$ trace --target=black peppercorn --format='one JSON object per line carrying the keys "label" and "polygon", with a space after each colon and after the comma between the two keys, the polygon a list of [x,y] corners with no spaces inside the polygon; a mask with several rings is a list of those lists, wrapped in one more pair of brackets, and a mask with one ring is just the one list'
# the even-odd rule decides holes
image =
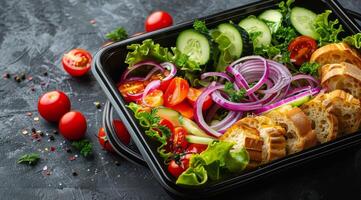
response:
{"label": "black peppercorn", "polygon": [[50,135],[49,138],[51,141],[54,141],[55,139],[56,138],[52,135]]}

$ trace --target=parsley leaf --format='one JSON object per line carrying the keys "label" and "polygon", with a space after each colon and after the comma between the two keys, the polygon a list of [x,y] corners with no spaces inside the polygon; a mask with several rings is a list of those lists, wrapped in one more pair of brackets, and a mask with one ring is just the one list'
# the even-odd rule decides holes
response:
{"label": "parsley leaf", "polygon": [[205,24],[205,21],[203,21],[196,19],[193,24],[193,28],[197,31],[204,34],[208,35],[209,33],[209,31]]}
{"label": "parsley leaf", "polygon": [[224,91],[229,95],[230,99],[230,101],[235,102],[240,102],[244,97],[246,93],[246,90],[243,88],[237,91],[234,88],[234,87],[233,83],[229,82],[226,82],[224,87]]}
{"label": "parsley leaf", "polygon": [[107,33],[105,37],[108,39],[109,39],[115,42],[123,40],[129,37],[128,36],[128,35],[126,31],[123,27],[118,27],[118,28],[111,32]]}
{"label": "parsley leaf", "polygon": [[290,20],[289,21],[290,16],[291,6],[295,1],[296,0],[289,0],[285,1],[287,2],[283,1],[278,4],[279,10],[283,16],[283,23],[284,21],[287,25],[288,24]]}
{"label": "parsley leaf", "polygon": [[328,20],[329,16],[332,12],[331,10],[326,10],[325,12],[320,14],[315,18],[314,25],[316,31],[319,35],[318,42],[319,42],[319,46],[322,46],[329,43],[334,43],[339,41],[338,38],[338,34],[344,31],[342,26],[343,25],[339,24],[338,18],[333,21]]}
{"label": "parsley leaf", "polygon": [[345,42],[350,45],[353,46],[358,49],[361,49],[361,33],[357,33],[357,34],[350,36],[347,37],[343,39],[343,42]]}
{"label": "parsley leaf", "polygon": [[91,142],[87,139],[80,139],[82,140],[74,141],[72,142],[72,146],[73,146],[78,150],[80,150],[80,154],[84,156],[85,157],[90,156],[88,155],[92,154],[92,146]]}
{"label": "parsley leaf", "polygon": [[312,75],[313,76],[317,76],[318,74],[318,68],[321,66],[317,63],[312,63],[306,62],[302,64],[299,70],[300,72]]}
{"label": "parsley leaf", "polygon": [[26,154],[20,157],[17,162],[17,163],[21,164],[20,163],[31,165],[36,165],[37,163],[40,159],[40,155],[36,153],[32,153],[30,154]]}

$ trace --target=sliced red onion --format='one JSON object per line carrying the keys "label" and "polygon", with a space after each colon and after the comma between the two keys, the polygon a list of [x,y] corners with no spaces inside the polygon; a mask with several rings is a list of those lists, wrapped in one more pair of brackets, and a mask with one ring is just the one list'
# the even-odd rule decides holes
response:
{"label": "sliced red onion", "polygon": [[202,80],[208,77],[214,77],[214,76],[223,78],[230,82],[234,82],[234,79],[232,78],[227,74],[223,72],[205,72],[207,73],[203,73],[201,76],[201,78]]}
{"label": "sliced red onion", "polygon": [[205,122],[206,121],[208,123],[210,123],[218,110],[221,108],[219,105],[215,104],[213,104],[209,109],[206,114]]}
{"label": "sliced red onion", "polygon": [[292,102],[297,100],[306,96],[312,96],[317,94],[320,92],[320,88],[316,87],[318,88],[313,88],[307,91],[302,92],[298,94],[287,98],[277,102],[268,106],[264,106],[264,107],[255,111],[254,113],[258,115],[269,111],[279,107],[283,105],[288,104]]}
{"label": "sliced red onion", "polygon": [[129,74],[135,70],[136,70],[141,67],[144,66],[152,66],[157,69],[161,71],[162,73],[164,70],[164,68],[158,63],[154,61],[150,60],[145,60],[147,61],[143,61],[139,62],[131,67],[131,68],[126,69],[125,73],[124,71],[121,77],[121,82],[125,82],[123,81],[127,80]]}
{"label": "sliced red onion", "polygon": [[312,76],[304,74],[300,74],[296,75],[292,77],[292,81],[305,80],[309,83],[308,84],[312,86],[313,87],[315,87],[319,85],[320,84],[319,80],[316,79]]}
{"label": "sliced red onion", "polygon": [[[262,104],[257,101],[253,102],[245,103],[238,103],[232,102],[224,98],[219,91],[214,91],[216,92],[213,92],[211,96],[212,96],[213,101],[222,107],[228,110],[237,111],[248,111],[260,109],[262,106]],[[224,86],[223,86],[219,89],[224,89]]]}
{"label": "sliced red onion", "polygon": [[226,130],[239,120],[242,118],[243,115],[240,111],[233,119],[226,124],[221,129],[217,130],[222,133],[226,132]]}
{"label": "sliced red onion", "polygon": [[[219,122],[213,125],[211,125],[211,129],[212,128],[219,131],[220,130],[225,129],[229,127],[234,123],[235,123],[235,119],[239,118],[240,114],[242,117],[242,113],[240,112],[229,111],[229,112],[226,117]],[[236,121],[238,121],[237,119]]]}
{"label": "sliced red onion", "polygon": [[159,80],[155,80],[151,82],[146,86],[146,89],[145,87],[144,91],[142,95],[142,100],[143,104],[149,106],[146,102],[145,99],[146,96],[154,90],[160,87],[161,81]]}
{"label": "sliced red onion", "polygon": [[177,70],[176,66],[172,63],[168,62],[163,62],[165,63],[161,63],[161,66],[165,69],[169,71],[169,74],[162,80],[165,81],[172,79],[176,74],[177,72]]}

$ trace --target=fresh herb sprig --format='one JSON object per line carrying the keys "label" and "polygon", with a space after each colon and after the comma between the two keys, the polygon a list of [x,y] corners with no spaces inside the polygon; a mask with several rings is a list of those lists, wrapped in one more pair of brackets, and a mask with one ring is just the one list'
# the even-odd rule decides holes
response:
{"label": "fresh herb sprig", "polygon": [[303,73],[312,75],[313,76],[317,76],[318,74],[318,68],[321,66],[317,63],[314,63],[306,62],[302,64],[299,70],[299,71]]}
{"label": "fresh herb sprig", "polygon": [[118,27],[118,28],[106,34],[106,38],[111,40],[115,42],[123,40],[129,37],[128,36],[128,35],[126,30],[122,27]]}
{"label": "fresh herb sprig", "polygon": [[237,91],[238,90],[235,90],[233,83],[230,82],[226,82],[224,88],[224,92],[226,92],[229,96],[231,101],[234,102],[239,102],[245,97],[246,91],[244,88],[241,89]]}
{"label": "fresh herb sprig", "polygon": [[36,165],[40,159],[40,155],[36,153],[29,153],[31,154],[26,154],[22,156],[18,159],[17,163],[21,164]]}
{"label": "fresh herb sprig", "polygon": [[80,139],[82,140],[74,141],[72,142],[72,146],[73,146],[78,150],[81,152],[79,153],[85,157],[87,157],[92,154],[92,143],[87,139]]}

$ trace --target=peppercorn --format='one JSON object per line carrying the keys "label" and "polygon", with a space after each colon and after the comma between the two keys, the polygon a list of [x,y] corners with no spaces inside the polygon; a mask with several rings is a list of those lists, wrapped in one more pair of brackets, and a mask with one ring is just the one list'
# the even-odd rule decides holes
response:
{"label": "peppercorn", "polygon": [[16,82],[20,83],[21,81],[21,80],[19,76],[15,76],[14,79]]}
{"label": "peppercorn", "polygon": [[49,138],[51,141],[54,141],[55,139],[56,138],[52,135],[50,135]]}
{"label": "peppercorn", "polygon": [[77,176],[79,174],[77,172],[73,171],[72,174],[73,176]]}
{"label": "peppercorn", "polygon": [[21,73],[20,76],[21,79],[24,80],[26,79],[26,77],[25,73]]}
{"label": "peppercorn", "polygon": [[46,70],[43,74],[44,76],[48,76],[48,72]]}
{"label": "peppercorn", "polygon": [[94,102],[94,104],[98,110],[99,108],[100,110],[101,106],[100,102],[96,101],[98,102]]}

